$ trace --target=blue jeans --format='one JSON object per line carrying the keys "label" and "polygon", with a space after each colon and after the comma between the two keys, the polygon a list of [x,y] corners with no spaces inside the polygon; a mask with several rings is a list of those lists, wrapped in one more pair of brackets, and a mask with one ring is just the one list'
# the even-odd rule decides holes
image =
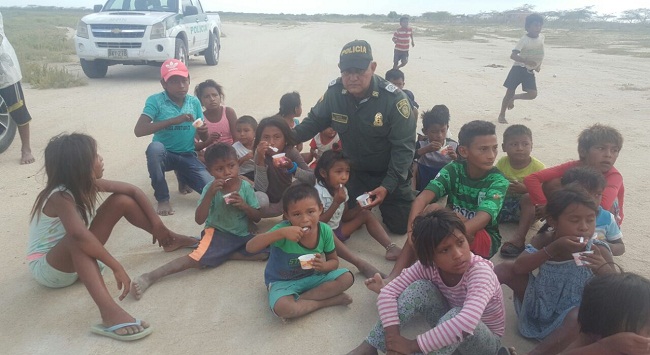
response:
{"label": "blue jeans", "polygon": [[165,172],[173,170],[177,173],[178,179],[197,192],[201,193],[205,185],[212,180],[212,176],[208,172],[205,167],[198,159],[194,152],[182,153],[174,153],[166,150],[163,144],[159,142],[152,142],[146,150],[147,166],[156,201],[160,202],[164,202],[170,199],[168,186],[165,177]]}

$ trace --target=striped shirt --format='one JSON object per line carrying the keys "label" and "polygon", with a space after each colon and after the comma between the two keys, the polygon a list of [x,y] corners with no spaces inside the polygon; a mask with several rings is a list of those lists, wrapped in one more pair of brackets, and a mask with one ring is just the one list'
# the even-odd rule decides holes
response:
{"label": "striped shirt", "polygon": [[395,43],[395,50],[402,51],[408,51],[410,46],[410,39],[412,35],[412,28],[408,27],[408,28],[399,27],[394,33],[393,40]]}
{"label": "striped shirt", "polygon": [[419,261],[409,268],[404,270],[400,275],[382,289],[377,302],[380,317],[384,328],[400,324],[398,314],[397,299],[408,286],[415,281],[423,279],[431,281],[439,290],[448,302],[450,308],[461,307],[461,311],[455,317],[440,324],[428,331],[417,336],[418,345],[423,353],[428,353],[462,341],[467,335],[472,335],[480,320],[497,336],[503,336],[505,327],[505,311],[502,290],[499,282],[493,271],[493,263],[478,256],[472,255],[471,264],[458,284],[452,287],[445,285],[436,267],[425,267]]}

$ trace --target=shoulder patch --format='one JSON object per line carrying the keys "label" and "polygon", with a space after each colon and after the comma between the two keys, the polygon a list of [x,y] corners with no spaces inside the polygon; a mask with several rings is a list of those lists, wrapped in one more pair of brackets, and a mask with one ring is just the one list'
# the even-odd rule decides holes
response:
{"label": "shoulder patch", "polygon": [[392,83],[388,83],[385,88],[386,90],[387,91],[392,93],[396,91],[398,88],[394,85]]}
{"label": "shoulder patch", "polygon": [[335,85],[339,82],[340,82],[340,78],[336,78],[329,82],[328,87],[331,87]]}
{"label": "shoulder patch", "polygon": [[401,99],[396,105],[397,108],[401,115],[407,120],[410,116],[411,112],[411,107],[409,102],[408,99]]}

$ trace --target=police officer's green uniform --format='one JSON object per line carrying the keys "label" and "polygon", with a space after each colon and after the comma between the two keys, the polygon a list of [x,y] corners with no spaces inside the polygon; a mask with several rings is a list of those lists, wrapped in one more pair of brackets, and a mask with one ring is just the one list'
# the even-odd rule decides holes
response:
{"label": "police officer's green uniform", "polygon": [[379,207],[385,224],[392,233],[406,234],[408,217],[414,196],[410,183],[410,170],[415,148],[416,120],[407,97],[401,90],[377,75],[373,75],[367,97],[359,101],[345,90],[340,78],[332,81],[324,95],[311,110],[307,118],[294,128],[299,142],[309,140],[319,132],[330,126],[339,134],[344,152],[351,160],[351,176],[347,185],[349,196],[349,208],[356,206],[356,197],[381,185],[387,189],[388,195]]}

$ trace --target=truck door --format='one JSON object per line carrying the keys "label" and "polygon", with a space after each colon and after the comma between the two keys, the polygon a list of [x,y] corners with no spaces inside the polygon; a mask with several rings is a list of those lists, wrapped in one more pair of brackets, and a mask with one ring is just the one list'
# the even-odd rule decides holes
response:
{"label": "truck door", "polygon": [[191,7],[193,7],[191,0],[181,0],[181,11],[183,14],[182,24],[186,30],[186,32],[188,39],[188,49],[190,53],[195,52],[200,45],[200,38],[197,38],[196,29],[199,20],[197,14],[192,14]]}
{"label": "truck door", "polygon": [[200,0],[191,0],[194,5],[198,10],[198,15],[199,33],[202,41],[201,46],[203,48],[207,48],[209,41],[209,36],[210,30],[209,23],[209,19],[207,14],[202,7]]}

